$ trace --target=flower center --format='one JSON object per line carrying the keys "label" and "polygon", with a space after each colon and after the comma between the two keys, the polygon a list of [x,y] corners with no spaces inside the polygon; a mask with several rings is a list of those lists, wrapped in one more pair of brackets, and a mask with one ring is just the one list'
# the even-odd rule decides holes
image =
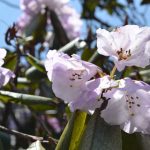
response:
{"label": "flower center", "polygon": [[82,78],[82,72],[80,73],[73,73],[70,79],[72,81],[77,80],[81,80]]}
{"label": "flower center", "polygon": [[71,80],[70,84],[71,82],[70,87],[73,87],[75,85],[79,85],[80,84],[83,79],[84,81],[85,70],[79,70],[77,71],[72,72],[71,70],[69,77],[70,82]]}
{"label": "flower center", "polygon": [[133,116],[135,115],[135,111],[134,110],[139,108],[140,106],[141,108],[141,104],[139,102],[139,97],[137,96],[133,96],[125,95],[126,101],[130,115]]}
{"label": "flower center", "polygon": [[119,48],[121,49],[117,51],[118,58],[119,62],[121,60],[125,60],[129,57],[131,56],[131,50],[130,49],[125,51],[121,48]]}

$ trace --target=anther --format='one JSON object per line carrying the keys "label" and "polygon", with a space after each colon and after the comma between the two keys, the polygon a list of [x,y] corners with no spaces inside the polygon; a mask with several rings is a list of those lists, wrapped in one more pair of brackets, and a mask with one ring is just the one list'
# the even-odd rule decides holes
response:
{"label": "anther", "polygon": [[137,107],[140,107],[140,104],[137,104]]}

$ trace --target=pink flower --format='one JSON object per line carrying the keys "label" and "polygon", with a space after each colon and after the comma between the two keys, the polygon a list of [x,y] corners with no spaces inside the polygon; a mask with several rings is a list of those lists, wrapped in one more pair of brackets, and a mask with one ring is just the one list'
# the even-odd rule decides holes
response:
{"label": "pink flower", "polygon": [[20,7],[24,12],[25,13],[29,14],[27,15],[32,15],[32,16],[40,12],[42,8],[42,2],[41,4],[40,0],[20,0]]}
{"label": "pink flower", "polygon": [[[45,8],[47,7],[50,10],[54,11],[57,15],[63,27],[66,32],[69,39],[73,39],[79,36],[80,36],[80,31],[82,26],[82,22],[80,18],[80,16],[74,8],[69,5],[69,0],[31,0],[21,0],[20,3],[20,8],[22,9],[23,13],[19,19],[17,23],[17,26],[20,31],[19,32],[21,33],[25,31],[25,30],[35,17],[37,17],[37,14],[43,13]],[[50,22],[48,17],[48,22]],[[28,19],[25,19],[26,18]]]}
{"label": "pink flower", "polygon": [[76,99],[82,92],[84,90],[86,86],[85,85],[86,81],[90,80],[100,69],[95,65],[81,60],[78,55],[72,55],[72,57],[69,56],[61,52],[57,52],[56,50],[50,50],[47,55],[47,59],[45,62],[45,68],[46,68],[49,80],[52,81],[52,88],[56,96],[62,99],[66,102],[69,102]]}
{"label": "pink flower", "polygon": [[136,25],[128,25],[121,27],[111,32],[109,32],[104,29],[98,29],[97,32],[97,43],[98,51],[101,55],[110,56],[111,56],[118,70],[121,71],[126,67],[124,66],[132,66],[145,67],[150,64],[150,51],[149,53],[150,45],[150,28],[148,27],[140,27]]}
{"label": "pink flower", "polygon": [[4,63],[4,60],[3,60],[6,55],[6,53],[7,53],[5,49],[0,49],[0,65],[1,67]]}
{"label": "pink flower", "polygon": [[128,133],[139,132],[146,133],[150,133],[150,86],[147,84],[141,81],[136,81],[132,80],[129,78],[124,78],[126,79],[121,79],[119,82],[119,86],[118,88],[114,88],[104,94],[105,97],[110,99],[109,100],[106,109],[101,112],[101,117],[108,123],[112,125],[120,125],[120,126],[124,131]]}
{"label": "pink flower", "polygon": [[70,106],[71,111],[74,111],[78,109],[91,113],[93,113],[94,112],[96,108],[100,108],[102,103],[105,101],[101,98],[103,90],[106,89],[108,89],[117,86],[118,84],[117,82],[113,80],[108,76],[104,76],[104,77],[91,80],[86,82],[86,84],[85,88],[82,92],[78,97],[76,100],[71,100],[73,101],[69,103],[69,108]]}
{"label": "pink flower", "polygon": [[14,78],[15,77],[14,73],[10,71],[10,70],[3,67],[1,67],[3,65],[4,61],[5,60],[3,60],[6,55],[6,53],[7,53],[5,49],[0,49],[0,55],[1,53],[0,57],[0,87],[4,86],[5,85],[9,82],[10,78]]}
{"label": "pink flower", "polygon": [[56,11],[59,18],[61,22],[63,27],[67,33],[68,38],[70,39],[74,39],[75,37],[79,37],[80,35],[80,31],[82,26],[82,22],[80,18],[80,16],[74,8],[68,5],[64,5],[59,11]]}

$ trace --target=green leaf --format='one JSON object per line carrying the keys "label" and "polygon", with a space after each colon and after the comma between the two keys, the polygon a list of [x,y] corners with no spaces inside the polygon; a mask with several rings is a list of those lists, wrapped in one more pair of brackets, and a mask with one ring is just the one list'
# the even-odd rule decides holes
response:
{"label": "green leaf", "polygon": [[89,120],[86,128],[84,132],[80,143],[79,150],[122,150],[122,146],[121,135],[120,128],[117,126],[111,126],[105,123],[103,119],[100,117],[100,113],[99,110],[96,110],[94,114]]}
{"label": "green leaf", "polygon": [[139,134],[139,137],[141,145],[142,145],[142,149],[140,150],[149,150],[150,146],[150,135],[146,135],[138,133],[136,134]]}
{"label": "green leaf", "polygon": [[82,18],[93,18],[93,17],[95,13],[96,7],[98,6],[99,2],[99,0],[93,0],[91,4],[91,0],[85,0],[83,6]]}
{"label": "green leaf", "polygon": [[[57,42],[60,42],[56,44],[59,44],[60,47],[65,45],[70,42],[69,38],[68,38],[66,33],[62,25],[61,24],[61,23],[57,15],[54,11],[50,11],[50,16],[51,22],[53,26],[54,30],[57,40]],[[57,46],[55,44],[54,42],[54,46]]]}
{"label": "green leaf", "polygon": [[26,57],[27,57],[27,61],[32,65],[36,67],[39,71],[44,72],[46,72],[44,66],[41,61],[29,54],[27,54]]}
{"label": "green leaf", "polygon": [[17,55],[10,52],[9,52],[6,57],[5,59],[5,63],[4,63],[3,67],[5,67],[11,70],[14,70],[16,66],[17,59]]}
{"label": "green leaf", "polygon": [[128,134],[124,132],[122,132],[122,136],[123,150],[149,150],[150,146],[150,136],[148,135],[144,135],[139,133],[129,134]]}
{"label": "green leaf", "polygon": [[34,41],[35,43],[34,44],[38,43],[45,40],[44,39],[44,38],[46,34],[47,17],[47,13],[43,13],[45,14],[38,14],[34,16],[34,20],[33,18],[32,21],[25,29],[25,33],[26,37],[29,36],[33,35],[32,36],[34,37]]}
{"label": "green leaf", "polygon": [[48,83],[42,80],[40,83],[39,90],[40,88],[40,95],[53,98],[54,96],[55,98],[55,96],[52,89],[52,84],[53,83],[49,82]]}
{"label": "green leaf", "polygon": [[97,51],[95,51],[93,55],[90,57],[88,61],[92,63],[96,60],[99,55]]}
{"label": "green leaf", "polygon": [[[148,70],[144,70],[138,71],[138,74],[141,76],[143,81],[149,83],[150,81],[150,69],[146,69]],[[128,75],[135,78],[137,76],[136,72],[133,72]]]}
{"label": "green leaf", "polygon": [[4,150],[3,147],[1,140],[0,138],[0,150]]}
{"label": "green leaf", "polygon": [[27,78],[28,79],[32,81],[36,81],[36,82],[44,78],[48,78],[47,77],[46,73],[44,73],[38,70],[37,69],[36,67],[32,66],[32,67],[28,69],[25,73],[25,74]]}
{"label": "green leaf", "polygon": [[30,86],[31,86],[31,83],[33,86],[33,82],[32,84],[31,81],[26,78],[22,77],[18,77],[17,80],[17,87],[18,89],[27,88]]}
{"label": "green leaf", "polygon": [[87,60],[92,63],[93,63],[98,66],[100,67],[104,67],[105,62],[107,57],[105,57],[97,53],[99,52],[95,51],[92,56]]}
{"label": "green leaf", "polygon": [[56,149],[57,150],[77,150],[80,138],[83,132],[86,119],[86,115],[88,115],[84,112],[77,111],[75,112],[74,112],[70,120],[66,126],[61,136],[57,146]]}
{"label": "green leaf", "polygon": [[69,149],[72,150],[77,150],[79,145],[79,141],[81,136],[83,133],[85,125],[86,118],[87,114],[84,112],[77,112],[76,117],[74,123],[74,127],[72,133],[70,144],[70,145]]}
{"label": "green leaf", "polygon": [[87,48],[85,48],[83,52],[81,57],[82,59],[83,60],[88,61],[91,57],[93,55],[94,51],[90,50]]}
{"label": "green leaf", "polygon": [[24,104],[30,106],[34,105],[33,106],[33,108],[37,108],[35,107],[39,106],[39,108],[43,106],[41,105],[43,105],[47,106],[44,108],[50,109],[54,109],[52,108],[56,107],[56,103],[50,98],[40,96],[36,96],[27,94],[17,93],[13,92],[5,91],[0,90],[0,100],[4,102],[8,102],[9,101],[17,103]]}

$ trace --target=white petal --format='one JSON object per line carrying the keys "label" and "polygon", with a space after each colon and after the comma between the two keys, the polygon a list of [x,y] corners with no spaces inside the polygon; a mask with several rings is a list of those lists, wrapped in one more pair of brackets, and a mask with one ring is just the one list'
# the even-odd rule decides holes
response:
{"label": "white petal", "polygon": [[[106,122],[112,125],[119,125],[127,121],[129,117],[128,111],[127,111],[125,107],[122,103],[121,101],[118,102],[114,102],[110,107],[108,102],[108,105],[105,110],[102,111],[101,116]],[[110,99],[109,101],[111,101]]]}
{"label": "white petal", "polygon": [[104,95],[108,98],[108,95],[110,95],[109,98],[111,98],[108,102],[108,104],[105,110],[102,111],[101,116],[106,122],[112,125],[119,125],[123,123],[128,120],[129,116],[128,109],[127,111],[126,104],[124,98],[124,93],[122,91],[118,90],[116,91],[115,89],[113,92],[113,90],[109,92]]}
{"label": "white petal", "polygon": [[12,72],[8,69],[1,67],[0,68],[0,87],[6,85],[9,81],[10,79],[15,77],[14,73]]}
{"label": "white petal", "polygon": [[0,49],[0,59],[2,59],[6,56],[6,52],[7,53],[5,49]]}
{"label": "white petal", "polygon": [[97,32],[97,42],[98,52],[102,55],[108,56],[113,55],[116,53],[114,52],[112,47],[113,41],[113,40],[109,32],[103,29],[98,29]]}

